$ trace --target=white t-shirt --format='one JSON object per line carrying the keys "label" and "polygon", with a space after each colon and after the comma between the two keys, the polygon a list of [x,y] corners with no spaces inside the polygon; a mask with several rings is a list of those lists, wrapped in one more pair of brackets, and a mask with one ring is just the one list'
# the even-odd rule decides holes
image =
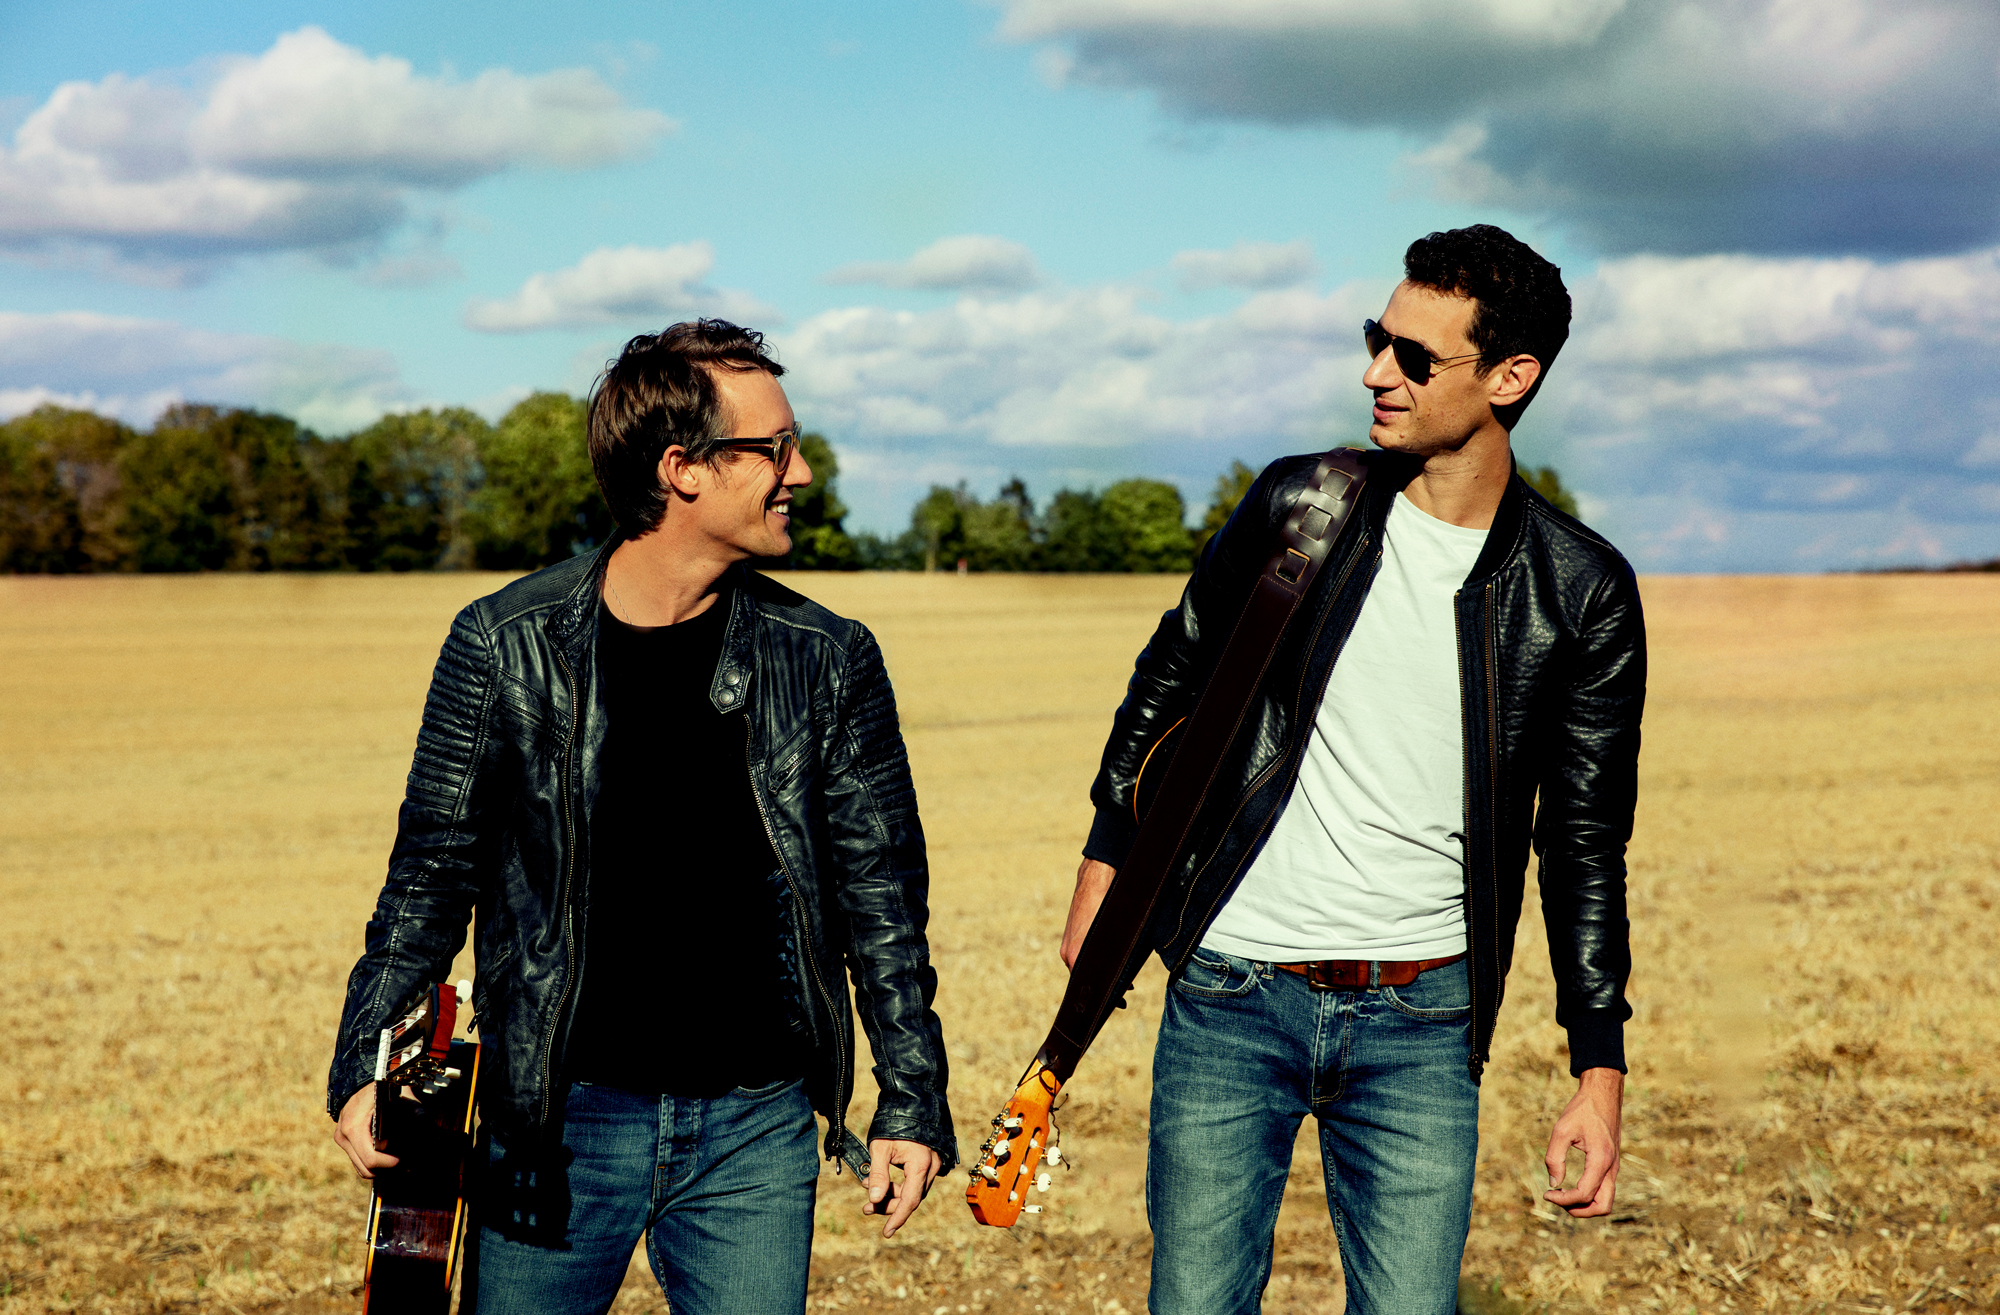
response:
{"label": "white t-shirt", "polygon": [[1464,761],[1454,596],[1479,556],[1487,531],[1456,526],[1429,516],[1399,493],[1388,517],[1381,565],[1317,708],[1298,781],[1268,841],[1202,941],[1204,946],[1257,961],[1296,962],[1328,958],[1410,960],[1449,956],[1466,949],[1463,891]]}

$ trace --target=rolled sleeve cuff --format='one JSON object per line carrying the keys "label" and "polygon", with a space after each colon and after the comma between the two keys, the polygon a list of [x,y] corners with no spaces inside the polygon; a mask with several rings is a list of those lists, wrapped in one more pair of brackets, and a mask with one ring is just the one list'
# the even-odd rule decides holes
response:
{"label": "rolled sleeve cuff", "polygon": [[959,1159],[956,1138],[937,1124],[918,1119],[878,1116],[872,1121],[869,1133],[869,1141],[884,1140],[912,1141],[929,1147],[940,1155],[940,1174],[956,1168]]}
{"label": "rolled sleeve cuff", "polygon": [[1612,1068],[1622,1073],[1627,1071],[1623,1040],[1623,1010],[1583,1010],[1566,1024],[1569,1041],[1572,1077],[1580,1077],[1585,1070],[1593,1068]]}
{"label": "rolled sleeve cuff", "polygon": [[1122,868],[1138,832],[1138,824],[1124,811],[1112,808],[1098,808],[1090,833],[1083,850],[1083,857],[1104,863],[1114,868]]}

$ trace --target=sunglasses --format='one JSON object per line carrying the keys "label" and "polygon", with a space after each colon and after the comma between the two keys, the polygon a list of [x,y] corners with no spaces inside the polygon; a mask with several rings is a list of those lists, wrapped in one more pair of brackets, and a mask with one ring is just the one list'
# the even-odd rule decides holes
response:
{"label": "sunglasses", "polygon": [[1484,353],[1477,352],[1451,357],[1436,357],[1422,343],[1390,334],[1376,320],[1368,319],[1363,324],[1364,340],[1372,358],[1379,357],[1384,349],[1392,349],[1398,368],[1408,381],[1420,385],[1429,382],[1436,367],[1480,357]]}
{"label": "sunglasses", "polygon": [[758,452],[769,457],[781,479],[787,469],[791,459],[798,449],[800,433],[797,425],[774,436],[763,438],[734,438],[720,440],[716,445],[723,448],[748,450]]}

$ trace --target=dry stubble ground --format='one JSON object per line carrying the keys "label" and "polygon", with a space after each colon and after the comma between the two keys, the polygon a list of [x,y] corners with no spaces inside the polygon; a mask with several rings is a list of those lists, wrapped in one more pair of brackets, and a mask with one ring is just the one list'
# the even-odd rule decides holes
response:
{"label": "dry stubble ground", "polygon": [[[2000,1299],[2000,1108],[1994,1052],[2000,850],[1992,831],[2000,769],[2000,579],[1648,579],[1654,669],[1632,880],[1635,961],[1627,1160],[1615,1219],[1579,1224],[1538,1206],[1540,1142],[1570,1088],[1536,918],[1524,924],[1486,1101],[1467,1304],[1493,1310],[1993,1310]],[[381,872],[424,684],[450,614],[495,576],[0,579],[0,1172],[0,1310],[354,1310],[364,1198],[328,1138],[320,1092],[339,995]],[[933,851],[935,952],[960,1128],[969,1148],[1042,1033],[1061,986],[1053,949],[1088,809],[1081,795],[1132,655],[1177,584],[1149,578],[814,576],[792,582],[877,629],[896,680]],[[813,1289],[815,1309],[1139,1311],[1149,1249],[1140,1202],[1150,1043],[1162,982],[1155,966],[1079,1073],[1065,1125],[1080,1168],[1061,1179],[1048,1216],[1007,1233],[977,1229],[949,1179],[894,1243],[873,1240],[850,1178],[823,1179]],[[1270,1310],[1338,1309],[1339,1283],[1316,1162],[1300,1154],[1283,1214]],[[634,1273],[618,1309],[662,1310],[657,1290]]]}

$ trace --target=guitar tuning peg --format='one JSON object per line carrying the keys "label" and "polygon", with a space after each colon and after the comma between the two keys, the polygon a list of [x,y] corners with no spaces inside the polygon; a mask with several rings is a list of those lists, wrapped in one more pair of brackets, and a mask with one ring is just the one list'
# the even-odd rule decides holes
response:
{"label": "guitar tuning peg", "polygon": [[1060,1147],[1052,1144],[1046,1148],[1045,1159],[1048,1164],[1055,1165],[1061,1164],[1063,1159]]}
{"label": "guitar tuning peg", "polygon": [[993,1158],[996,1163],[1003,1161],[1008,1158],[1011,1153],[1011,1143],[1002,1141],[995,1144],[991,1152]]}
{"label": "guitar tuning peg", "polygon": [[1032,1214],[1039,1214],[1043,1213],[1044,1207],[1038,1204],[1031,1204],[1022,1207],[1023,1213]]}
{"label": "guitar tuning peg", "polygon": [[976,1167],[976,1172],[990,1181],[997,1183],[999,1175],[996,1169],[991,1166],[982,1164]]}
{"label": "guitar tuning peg", "polygon": [[1022,1119],[1018,1116],[1003,1119],[1001,1126],[1007,1130],[1018,1130],[1022,1125]]}
{"label": "guitar tuning peg", "polygon": [[1037,1191],[1045,1192],[1049,1190],[1052,1180],[1051,1175],[1045,1171],[1037,1174],[1034,1185]]}
{"label": "guitar tuning peg", "polygon": [[459,979],[455,984],[455,988],[459,1001],[469,1003],[473,994],[472,982],[468,979]]}

